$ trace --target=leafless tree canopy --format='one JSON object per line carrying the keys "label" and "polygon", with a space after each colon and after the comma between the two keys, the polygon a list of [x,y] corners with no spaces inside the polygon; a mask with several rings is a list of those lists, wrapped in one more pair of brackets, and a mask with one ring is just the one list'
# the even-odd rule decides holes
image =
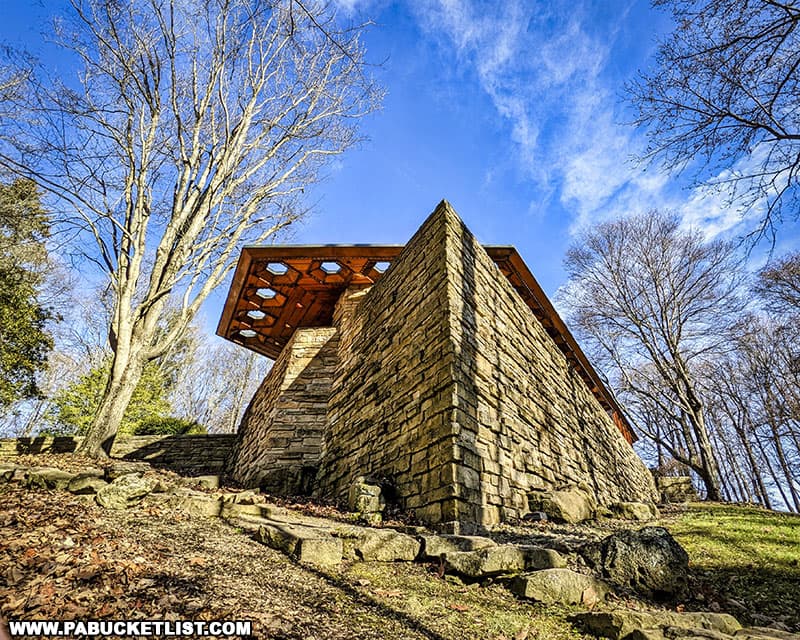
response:
{"label": "leafless tree canopy", "polygon": [[800,314],[800,252],[793,252],[769,264],[759,272],[755,290],[761,297],[770,311],[778,313],[791,314]]}
{"label": "leafless tree canopy", "polygon": [[[263,242],[304,213],[298,195],[316,178],[323,162],[357,142],[356,120],[376,107],[380,97],[367,74],[359,38],[362,26],[343,28],[329,8],[315,0],[72,0],[73,17],[59,24],[57,35],[67,55],[76,57],[82,70],[79,79],[57,79],[26,69],[11,75],[30,77],[26,90],[10,92],[4,111],[15,114],[0,126],[0,166],[32,179],[53,196],[55,208],[63,212],[62,226],[75,232],[75,243],[107,277],[114,302],[109,335],[115,357],[106,398],[96,419],[104,441],[112,434],[120,405],[123,409],[144,363],[160,356],[181,335],[207,295],[226,277],[243,242]],[[158,331],[167,299],[178,299],[179,316],[168,332]]]}
{"label": "leafless tree canopy", "polygon": [[650,141],[647,157],[663,161],[667,168],[681,170],[690,166],[702,182],[710,178],[746,208],[767,203],[760,211],[763,229],[775,224],[786,210],[796,215],[798,175],[800,168],[800,41],[800,4],[773,0],[658,0],[655,4],[670,7],[676,22],[675,32],[659,47],[655,69],[630,85],[629,92],[638,113],[638,123],[647,128]]}
{"label": "leafless tree canopy", "polygon": [[611,375],[616,387],[631,398],[630,406],[643,418],[638,425],[668,450],[672,457],[694,469],[703,479],[708,495],[715,499],[720,496],[718,472],[706,424],[706,411],[696,370],[714,354],[724,350],[729,339],[726,329],[732,324],[740,307],[736,289],[739,283],[737,257],[732,246],[721,241],[705,243],[698,233],[682,230],[677,216],[656,211],[599,225],[579,237],[569,250],[565,263],[570,277],[565,298],[574,327],[583,335],[602,368]]}

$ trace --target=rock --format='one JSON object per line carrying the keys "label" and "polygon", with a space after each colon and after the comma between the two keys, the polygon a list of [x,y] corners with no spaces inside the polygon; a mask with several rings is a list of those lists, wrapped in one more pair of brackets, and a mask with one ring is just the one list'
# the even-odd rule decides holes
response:
{"label": "rock", "polygon": [[679,599],[685,594],[687,586],[688,554],[663,527],[646,527],[636,531],[624,531],[610,535],[598,543],[587,545],[580,550],[586,561],[601,578],[622,589],[631,591],[657,601],[669,601]]}
{"label": "rock", "polygon": [[223,495],[223,501],[236,504],[245,505],[261,504],[265,502],[266,498],[255,490],[246,490],[240,492],[227,494]]}
{"label": "rock", "polygon": [[234,518],[242,516],[262,516],[264,513],[263,505],[259,504],[241,504],[233,502],[227,502],[223,500],[219,514],[222,518]]}
{"label": "rock", "polygon": [[[668,628],[688,630],[709,630],[729,635],[735,633],[741,626],[736,619],[727,614],[703,613],[678,613],[667,611],[632,611],[620,609],[608,612],[585,612],[572,615],[567,618],[586,632],[598,637],[619,640],[637,637],[643,638],[660,637],[653,634],[654,630],[661,632],[664,637],[668,637],[665,632]],[[630,635],[636,633],[640,635]]]}
{"label": "rock", "polygon": [[29,488],[52,489],[57,489],[61,490],[66,489],[70,482],[76,475],[56,468],[43,467],[41,468],[36,468],[32,468],[28,471],[26,484]]}
{"label": "rock", "polygon": [[107,481],[112,482],[116,479],[126,475],[133,474],[143,475],[151,470],[150,464],[143,462],[119,461],[112,463],[105,468],[104,477]]}
{"label": "rock", "polygon": [[619,502],[609,505],[609,509],[615,517],[628,520],[645,521],[651,520],[659,515],[654,505],[646,503],[636,502]]}
{"label": "rock", "polygon": [[477,536],[447,535],[423,534],[419,536],[422,543],[421,559],[428,560],[432,560],[439,559],[443,554],[458,551],[472,551],[490,547],[497,546],[495,542],[489,538]]}
{"label": "rock", "polygon": [[516,595],[547,604],[583,604],[587,606],[593,606],[598,602],[604,600],[610,589],[605,583],[590,576],[578,573],[565,568],[554,568],[541,570],[528,574],[517,576],[512,583],[511,589]]}
{"label": "rock", "polygon": [[519,573],[528,570],[535,570],[566,567],[566,563],[563,557],[556,551],[541,547],[522,545],[500,545],[472,551],[454,552],[445,553],[444,558],[446,569],[474,579],[505,574]]}
{"label": "rock", "polygon": [[656,485],[663,503],[681,503],[698,501],[699,497],[689,476],[678,476],[676,477],[660,477],[656,478]]}
{"label": "rock", "polygon": [[[385,506],[385,503],[381,494],[381,487],[376,484],[368,483],[363,476],[359,476],[351,485],[348,494],[348,506],[349,510],[360,514],[369,522],[376,524],[382,520],[382,513]],[[376,514],[381,514],[381,517],[376,517]]]}
{"label": "rock", "polygon": [[625,640],[667,640],[664,635],[663,631],[660,629],[636,629],[626,636],[625,635]]}
{"label": "rock", "polygon": [[201,492],[187,489],[177,490],[170,498],[169,502],[172,507],[193,516],[204,517],[218,517],[221,515],[223,502],[217,497]]}
{"label": "rock", "polygon": [[67,490],[73,494],[82,495],[96,494],[103,488],[109,484],[97,475],[90,473],[79,473],[68,483]]}
{"label": "rock", "polygon": [[551,491],[533,491],[528,494],[528,504],[530,511],[543,511],[550,520],[575,524],[595,517],[596,501],[588,487],[571,486],[562,489]]}
{"label": "rock", "polygon": [[192,484],[198,485],[202,488],[209,489],[218,489],[220,485],[220,475],[204,475],[200,476],[196,476],[189,479]]}
{"label": "rock", "polygon": [[125,509],[135,505],[151,492],[157,482],[154,478],[144,477],[137,474],[127,474],[118,477],[109,484],[99,490],[96,496],[97,503],[106,508],[117,509]]}
{"label": "rock", "polygon": [[2,463],[4,464],[0,464],[0,483],[4,483],[11,482],[13,477],[15,476],[15,473],[19,467],[17,465],[6,463]]}
{"label": "rock", "polygon": [[523,520],[528,521],[541,521],[543,522],[548,520],[547,514],[542,511],[533,511],[523,516]]}
{"label": "rock", "polygon": [[312,528],[278,521],[262,524],[259,529],[257,537],[260,541],[270,547],[295,557],[302,562],[323,566],[337,565],[341,562],[343,554],[343,543],[341,539],[333,537],[328,533]]}
{"label": "rock", "polygon": [[402,533],[389,529],[374,529],[362,528],[352,548],[357,557],[365,561],[391,562],[396,561],[405,561],[410,562],[415,560],[419,554],[421,545],[417,539]]}
{"label": "rock", "polygon": [[667,626],[662,630],[663,637],[669,640],[732,640],[733,636],[713,629],[691,628],[672,626]]}

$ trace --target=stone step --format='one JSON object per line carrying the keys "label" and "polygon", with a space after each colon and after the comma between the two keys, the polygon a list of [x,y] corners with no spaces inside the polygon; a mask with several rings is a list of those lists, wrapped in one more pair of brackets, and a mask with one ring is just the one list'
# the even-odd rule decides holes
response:
{"label": "stone step", "polygon": [[342,561],[343,553],[343,539],[333,537],[330,533],[321,530],[300,525],[277,521],[261,523],[256,538],[268,546],[296,558],[301,562],[322,566],[338,565]]}
{"label": "stone step", "polygon": [[539,546],[505,544],[472,551],[457,551],[444,554],[445,569],[469,578],[476,579],[506,574],[512,574],[526,571],[566,567],[566,561],[557,551]]}

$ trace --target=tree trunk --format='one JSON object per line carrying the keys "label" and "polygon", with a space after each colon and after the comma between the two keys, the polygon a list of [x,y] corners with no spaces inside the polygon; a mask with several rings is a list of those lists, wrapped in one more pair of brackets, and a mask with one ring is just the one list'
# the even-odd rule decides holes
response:
{"label": "tree trunk", "polygon": [[764,506],[769,509],[772,509],[771,501],[762,476],[761,471],[753,453],[752,445],[743,426],[738,421],[734,421],[734,428],[744,449],[748,463],[750,467],[752,475],[751,477],[755,492]]}
{"label": "tree trunk", "polygon": [[697,441],[697,446],[700,459],[700,468],[698,472],[706,488],[706,499],[710,501],[721,501],[722,498],[720,489],[719,472],[718,468],[703,416],[701,412],[689,416]]}
{"label": "tree trunk", "polygon": [[122,422],[126,409],[141,378],[144,366],[137,357],[129,357],[130,347],[122,349],[118,348],[113,360],[107,386],[99,407],[83,440],[77,448],[76,453],[96,458],[109,457],[117,431]]}
{"label": "tree trunk", "polygon": [[772,478],[776,488],[780,495],[786,507],[790,511],[794,511],[793,507],[783,488],[783,486],[772,464],[769,459],[767,451],[765,449],[763,442],[759,439],[756,433],[756,441],[770,475]]}

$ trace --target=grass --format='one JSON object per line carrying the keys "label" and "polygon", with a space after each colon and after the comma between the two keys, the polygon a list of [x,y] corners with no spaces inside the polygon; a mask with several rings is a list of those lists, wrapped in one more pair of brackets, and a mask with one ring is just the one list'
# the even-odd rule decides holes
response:
{"label": "grass", "polygon": [[423,566],[404,564],[356,563],[346,569],[341,578],[350,584],[358,585],[358,589],[397,613],[414,621],[421,628],[426,629],[431,639],[472,639],[477,638],[497,640],[575,640],[586,637],[575,630],[564,618],[575,608],[546,607],[516,600],[500,583],[483,586],[476,584],[464,584],[457,579],[449,577],[442,579],[436,576],[435,572]]}
{"label": "grass", "polygon": [[692,573],[694,601],[689,604],[698,608],[720,608],[751,624],[767,624],[777,621],[792,627],[800,624],[800,516],[751,507],[716,504],[694,504],[667,515],[663,523],[686,549],[689,554]]}

